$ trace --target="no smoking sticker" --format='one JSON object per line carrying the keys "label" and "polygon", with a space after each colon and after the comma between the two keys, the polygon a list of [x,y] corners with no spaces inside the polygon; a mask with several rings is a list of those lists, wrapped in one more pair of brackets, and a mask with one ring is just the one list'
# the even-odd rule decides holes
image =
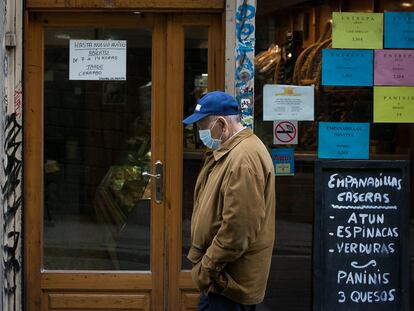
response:
{"label": "no smoking sticker", "polygon": [[297,121],[274,121],[273,128],[273,135],[274,139],[273,140],[274,144],[297,144],[298,130],[298,126]]}

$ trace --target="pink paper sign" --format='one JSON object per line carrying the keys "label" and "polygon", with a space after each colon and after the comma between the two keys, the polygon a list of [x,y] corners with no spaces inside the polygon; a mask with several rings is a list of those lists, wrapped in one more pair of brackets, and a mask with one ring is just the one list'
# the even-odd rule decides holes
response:
{"label": "pink paper sign", "polygon": [[414,85],[414,50],[375,50],[374,69],[374,85],[410,86]]}

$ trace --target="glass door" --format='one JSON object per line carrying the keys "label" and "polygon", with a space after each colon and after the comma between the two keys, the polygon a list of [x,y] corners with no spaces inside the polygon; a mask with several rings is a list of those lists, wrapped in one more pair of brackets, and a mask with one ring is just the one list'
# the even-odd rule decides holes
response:
{"label": "glass door", "polygon": [[187,116],[193,112],[198,98],[208,91],[217,90],[224,90],[224,30],[222,26],[222,18],[221,14],[185,15],[176,14],[168,24],[168,44],[171,48],[167,60],[167,64],[171,64],[167,71],[167,92],[172,95],[167,108],[168,119],[167,126],[168,137],[176,143],[167,145],[167,160],[169,164],[167,171],[167,189],[170,193],[169,205],[166,211],[168,261],[169,263],[168,278],[174,286],[168,286],[168,296],[169,310],[196,310],[199,294],[194,285],[190,273],[191,265],[186,258],[190,241],[190,223],[193,206],[193,192],[196,179],[203,162],[205,150],[199,140],[196,128],[192,126],[183,127],[181,121]]}
{"label": "glass door", "polygon": [[[150,271],[151,180],[141,173],[151,171],[151,71],[152,31],[148,28],[138,28],[132,32],[125,28],[65,28],[44,28],[44,55],[43,166],[43,212],[43,267],[46,271],[53,270],[127,270]],[[98,44],[102,42],[127,42],[126,55],[126,81],[89,80],[68,80],[71,59],[75,60],[77,56],[70,57],[69,41],[83,39],[86,44]],[[89,64],[85,67],[109,66],[102,58],[121,58],[116,54],[117,48],[98,48],[87,49],[88,55],[109,55],[95,57],[97,65]],[[95,75],[99,78],[105,72],[86,69],[75,73]]]}
{"label": "glass door", "polygon": [[165,157],[164,99],[165,41],[165,16],[134,12],[121,14],[70,14],[56,13],[31,15],[28,28],[27,105],[25,116],[26,144],[25,162],[27,233],[27,310],[117,309],[128,310],[164,310],[164,271],[166,264],[164,255],[164,208],[163,185]]}
{"label": "glass door", "polygon": [[204,154],[194,128],[183,128],[182,119],[194,109],[198,97],[208,90],[224,89],[224,34],[221,14],[198,14],[128,12],[124,13],[36,13],[29,15],[26,31],[25,150],[25,217],[26,307],[27,311],[42,310],[195,310],[199,295],[192,281],[185,257],[188,246],[189,220],[192,210],[192,188]]}

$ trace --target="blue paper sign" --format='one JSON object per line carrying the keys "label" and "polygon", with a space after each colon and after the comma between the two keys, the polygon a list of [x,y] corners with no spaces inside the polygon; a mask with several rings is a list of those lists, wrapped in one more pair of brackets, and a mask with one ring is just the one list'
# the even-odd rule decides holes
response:
{"label": "blue paper sign", "polygon": [[373,86],[373,50],[356,50],[324,49],[322,52],[322,85],[331,86]]}
{"label": "blue paper sign", "polygon": [[384,12],[384,48],[414,48],[414,12]]}
{"label": "blue paper sign", "polygon": [[294,148],[274,148],[276,149],[272,149],[272,157],[274,165],[275,173],[275,175],[280,176],[290,176],[294,175]]}
{"label": "blue paper sign", "polygon": [[318,148],[318,157],[321,158],[348,159],[369,159],[369,123],[332,122],[320,122],[319,125]]}

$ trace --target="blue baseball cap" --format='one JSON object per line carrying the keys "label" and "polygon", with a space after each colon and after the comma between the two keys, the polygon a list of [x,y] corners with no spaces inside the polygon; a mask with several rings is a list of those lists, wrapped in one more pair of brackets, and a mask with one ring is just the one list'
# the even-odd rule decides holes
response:
{"label": "blue baseball cap", "polygon": [[206,117],[210,115],[224,116],[231,115],[239,115],[239,107],[237,102],[234,97],[224,92],[220,91],[214,91],[208,93],[199,99],[196,106],[194,113],[182,121],[186,125],[191,124],[197,122]]}

